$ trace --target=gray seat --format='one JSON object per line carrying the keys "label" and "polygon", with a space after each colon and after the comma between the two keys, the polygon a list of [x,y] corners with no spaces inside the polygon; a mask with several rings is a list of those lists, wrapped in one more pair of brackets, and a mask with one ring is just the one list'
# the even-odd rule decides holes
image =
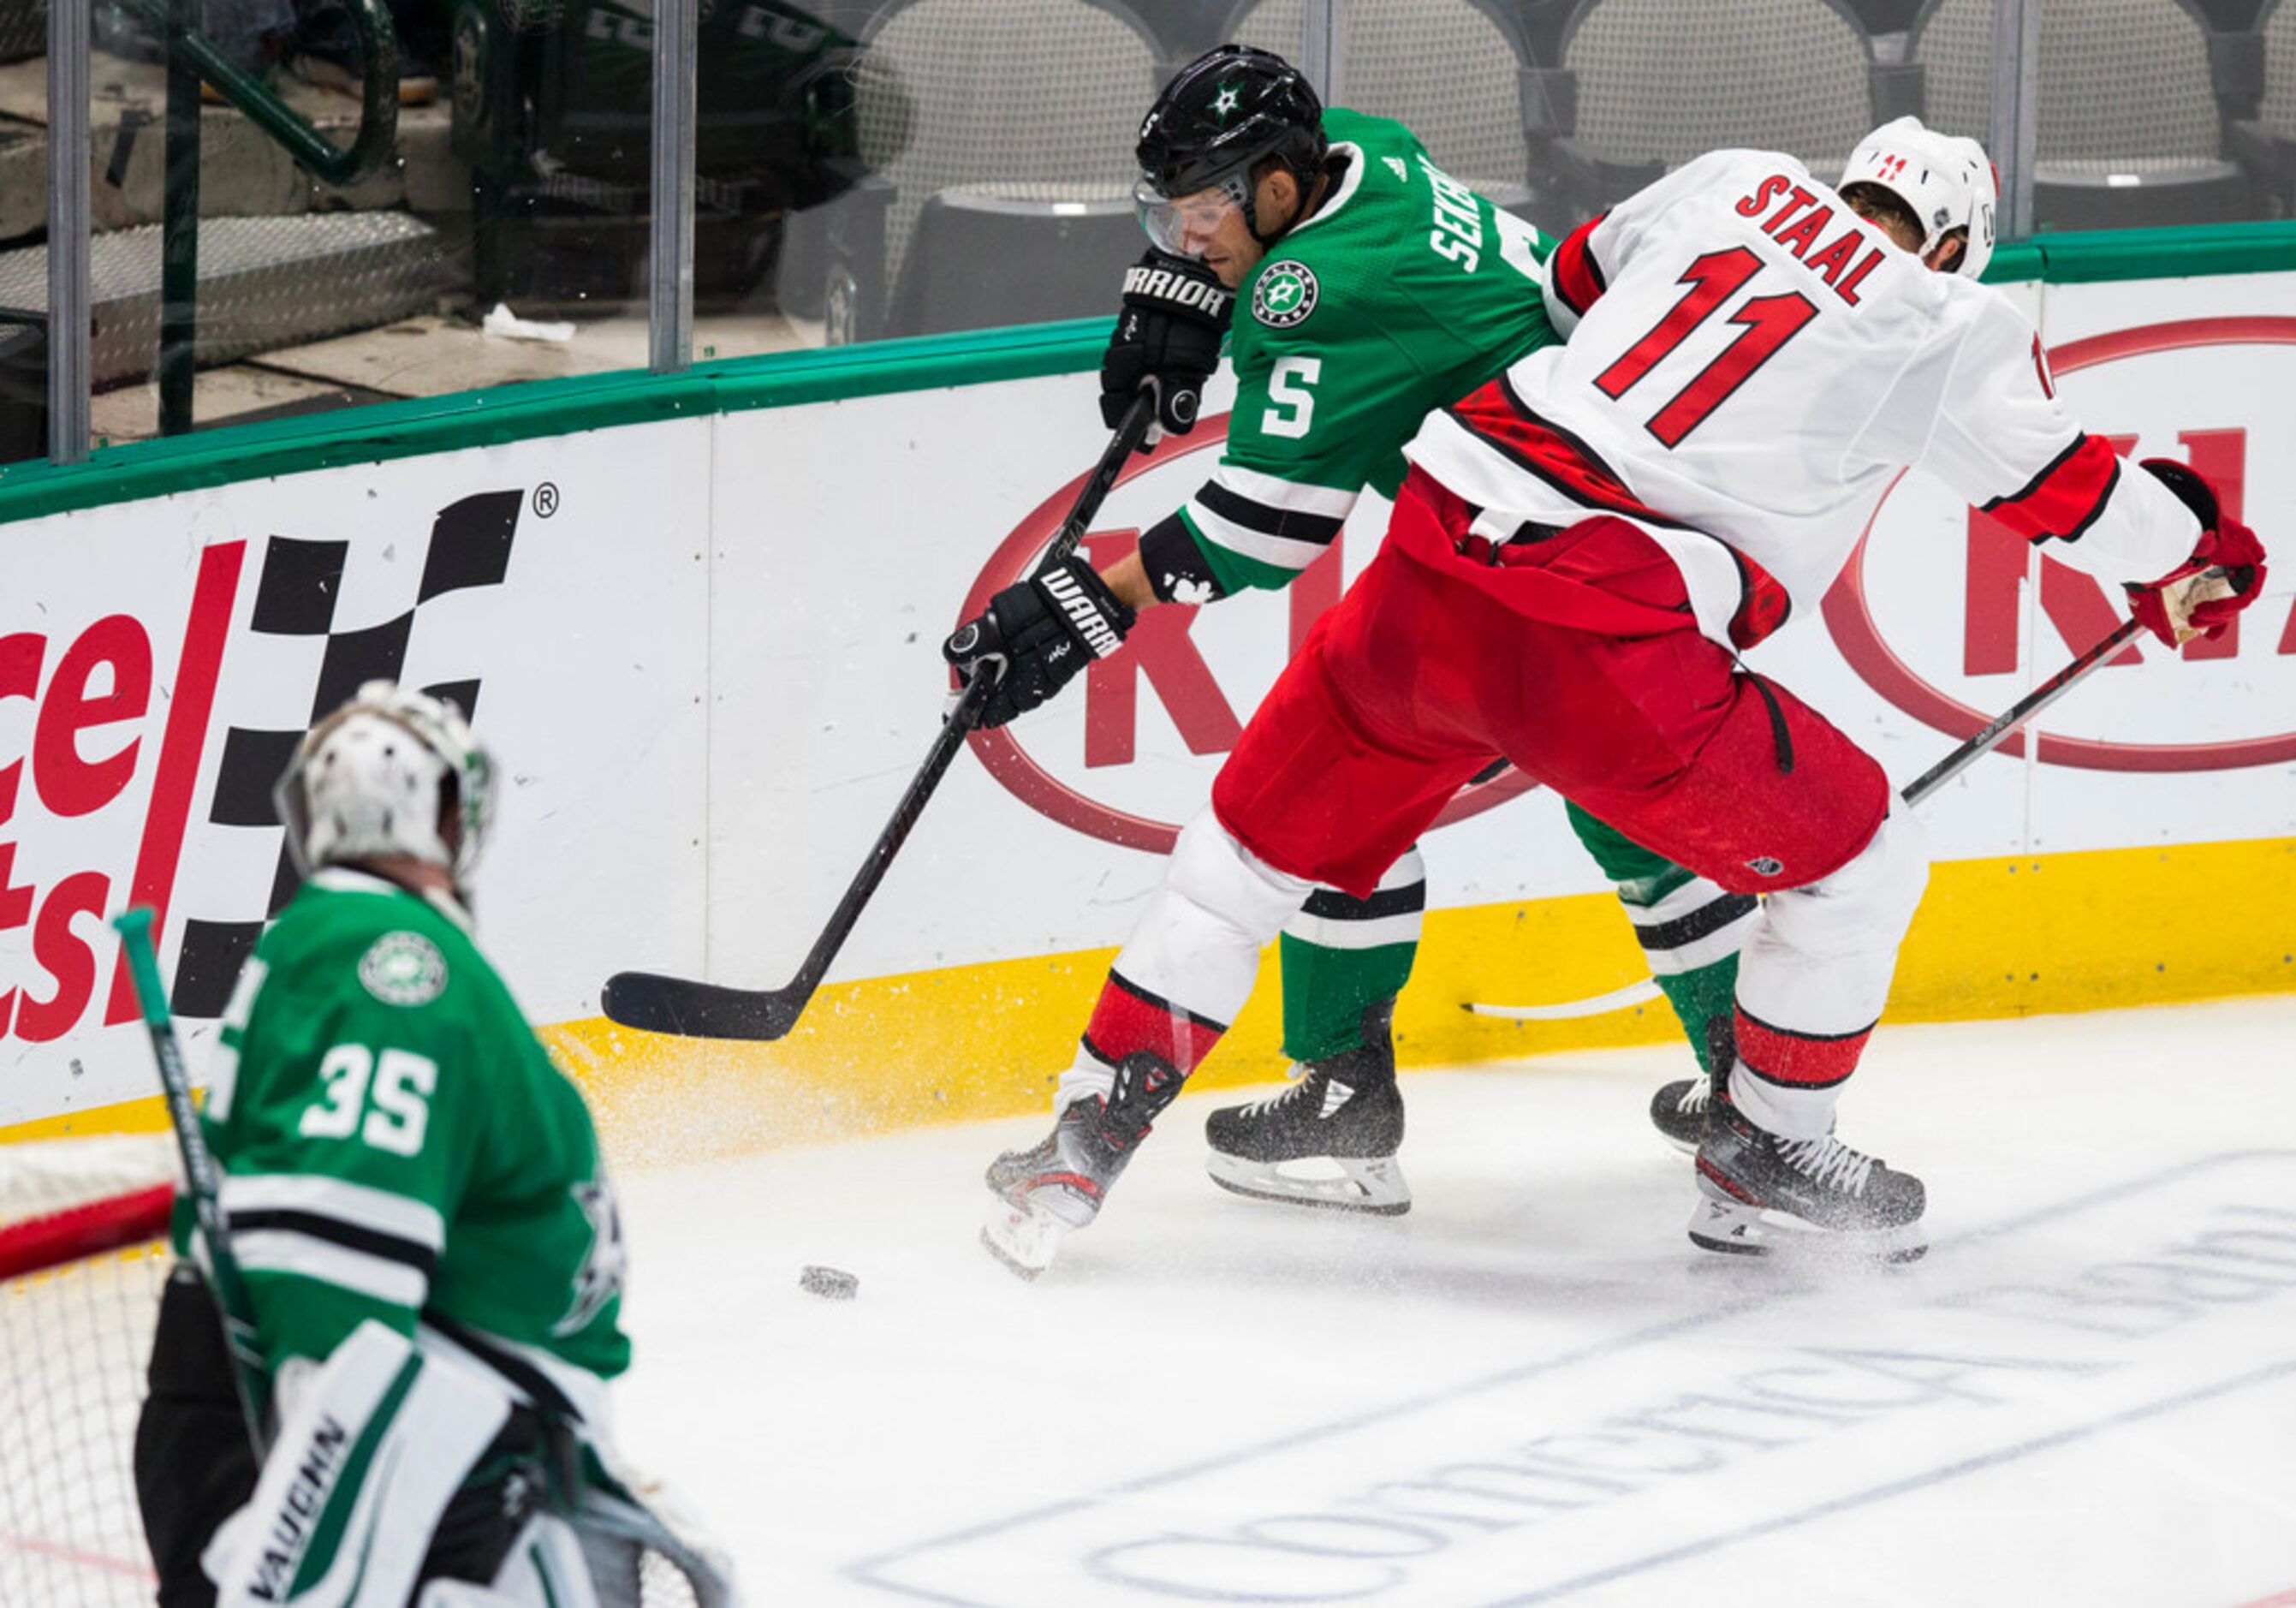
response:
{"label": "gray seat", "polygon": [[2279,134],[2296,139],[2296,0],[2267,0],[2259,27],[2263,50],[2263,73],[2258,120]]}
{"label": "gray seat", "polygon": [[[1159,86],[1155,45],[1130,16],[1085,0],[914,0],[882,11],[865,30],[854,83],[860,162],[873,176],[802,226],[783,276],[785,301],[821,304],[832,341],[1111,313],[1123,266],[1144,248],[1130,207],[1137,125]],[[789,283],[791,270],[821,274],[821,291]]]}
{"label": "gray seat", "polygon": [[[1521,108],[1518,45],[1504,15],[1472,0],[1345,0],[1340,101],[1351,109],[1402,121],[1414,131],[1437,163],[1453,176],[1504,205],[1526,200],[1530,159]],[[1254,0],[1237,16],[1229,37],[1295,60],[1303,37],[1303,0]]]}
{"label": "gray seat", "polygon": [[2248,104],[2230,107],[2236,120],[2227,127],[2227,145],[2257,176],[2271,212],[2282,217],[2296,216],[2296,0],[2266,0],[2253,32],[2239,37],[2254,79],[2246,86]]}
{"label": "gray seat", "polygon": [[1730,146],[1778,150],[1798,157],[1821,176],[1836,171],[1857,138],[1876,123],[1874,57],[1867,36],[1851,13],[1833,0],[1731,0],[1729,4],[1685,8],[1677,0],[1587,0],[1565,23],[1561,51],[1562,91],[1546,98],[1562,108],[1561,132],[1551,144],[1557,177],[1575,217],[1585,217],[1708,150]]}
{"label": "gray seat", "polygon": [[[2208,29],[2202,18],[2177,0],[2040,0],[2034,209],[2039,227],[2076,228],[2211,222],[2245,216],[2251,209],[2249,182],[2238,162],[2227,159]],[[1989,136],[1993,0],[1933,0],[1915,21],[1914,58],[1925,68],[1926,119],[1933,127],[1986,141]]]}

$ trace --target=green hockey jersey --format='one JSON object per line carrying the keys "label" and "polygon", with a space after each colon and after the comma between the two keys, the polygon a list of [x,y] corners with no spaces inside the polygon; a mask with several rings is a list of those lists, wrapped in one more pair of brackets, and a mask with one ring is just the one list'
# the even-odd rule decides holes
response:
{"label": "green hockey jersey", "polygon": [[[1401,451],[1428,414],[1484,384],[1528,351],[1557,340],[1545,313],[1538,274],[1553,242],[1437,168],[1416,137],[1401,123],[1335,108],[1324,119],[1333,154],[1345,161],[1334,190],[1310,217],[1281,237],[1238,288],[1228,352],[1239,385],[1224,455],[1211,480],[1179,513],[1221,593],[1286,585],[1326,549],[1365,486],[1391,496],[1405,475]],[[1150,571],[1160,595],[1202,602],[1155,570]]]}
{"label": "green hockey jersey", "polygon": [[[221,1193],[267,1362],[324,1358],[368,1317],[412,1335],[419,1324],[538,1389],[545,1379],[577,1400],[627,1366],[631,1348],[618,1325],[624,1255],[617,1210],[584,1099],[548,1057],[454,909],[347,867],[318,871],[261,938],[237,981],[211,1061],[202,1125],[223,1176]],[[177,1202],[177,1251],[191,1239],[187,1203]]]}

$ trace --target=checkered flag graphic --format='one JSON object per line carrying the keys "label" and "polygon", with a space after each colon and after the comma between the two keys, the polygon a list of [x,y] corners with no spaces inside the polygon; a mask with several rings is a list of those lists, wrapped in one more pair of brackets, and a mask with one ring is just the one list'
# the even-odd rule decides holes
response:
{"label": "checkered flag graphic", "polygon": [[[417,616],[423,605],[447,594],[500,584],[505,576],[525,492],[514,489],[474,495],[439,512],[430,534],[414,607],[365,628],[339,628],[334,618],[350,544],[274,535],[266,542],[250,625],[254,634],[325,640],[306,723],[292,729],[226,728],[208,820],[217,826],[280,831],[271,792],[311,722],[341,704],[369,679],[398,680]],[[179,1017],[210,1020],[222,1014],[237,974],[266,923],[290,900],[299,881],[282,841],[263,919],[219,921],[186,917],[171,995],[171,1007]],[[468,718],[476,717],[480,682],[476,678],[426,685],[424,693],[455,701]]]}

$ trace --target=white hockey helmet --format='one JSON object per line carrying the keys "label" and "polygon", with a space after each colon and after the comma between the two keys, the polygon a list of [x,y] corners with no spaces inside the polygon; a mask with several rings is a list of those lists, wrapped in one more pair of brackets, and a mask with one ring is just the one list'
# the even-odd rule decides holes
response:
{"label": "white hockey helmet", "polygon": [[495,767],[453,703],[380,680],[365,684],[352,699],[325,717],[305,736],[275,792],[275,801],[296,867],[306,874],[319,866],[384,856],[407,856],[448,871],[458,891],[464,890],[492,819]]}
{"label": "white hockey helmet", "polygon": [[1968,230],[1964,250],[1955,271],[1972,279],[1981,275],[1993,250],[1998,178],[1984,150],[1975,140],[1933,131],[1909,114],[1881,126],[1860,140],[1848,160],[1837,190],[1859,183],[1874,184],[1888,191],[1907,204],[1925,232],[1919,254],[1926,257],[1946,234],[1959,226]]}

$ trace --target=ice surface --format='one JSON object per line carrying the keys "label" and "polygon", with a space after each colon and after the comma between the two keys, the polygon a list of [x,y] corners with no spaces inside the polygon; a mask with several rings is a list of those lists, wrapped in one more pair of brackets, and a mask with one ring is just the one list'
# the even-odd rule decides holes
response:
{"label": "ice surface", "polygon": [[[1704,1255],[1687,1243],[1690,1169],[1646,1125],[1649,1093],[1687,1064],[1680,1049],[1582,1054],[1406,1077],[1412,1213],[1373,1220],[1236,1199],[1204,1179],[1201,1118],[1233,1094],[1186,1097],[1166,1116],[1095,1224],[1036,1284],[1015,1281],[977,1246],[981,1168],[997,1150],[1041,1136],[1039,1117],[627,1177],[638,1368],[619,1392],[624,1445],[682,1490],[735,1554],[751,1602],[799,1604],[2112,1604],[2245,1608],[2296,1590],[2296,996],[2180,1008],[1884,1030],[1843,1103],[1841,1136],[1926,1178],[1934,1250],[1909,1269],[1807,1269]],[[857,1273],[858,1300],[832,1304],[798,1289],[808,1262]]]}

